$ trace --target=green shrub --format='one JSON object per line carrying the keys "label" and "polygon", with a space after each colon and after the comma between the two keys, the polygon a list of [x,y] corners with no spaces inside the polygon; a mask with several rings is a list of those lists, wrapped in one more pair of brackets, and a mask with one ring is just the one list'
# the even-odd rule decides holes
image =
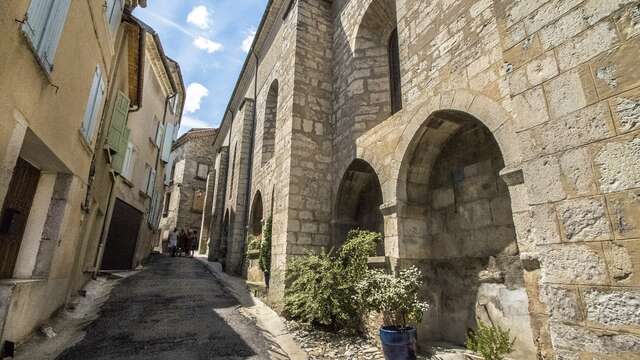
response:
{"label": "green shrub", "polygon": [[378,269],[368,270],[362,281],[358,285],[358,291],[365,303],[367,310],[382,313],[385,320],[385,325],[404,328],[411,322],[417,323],[421,321],[424,313],[429,308],[428,304],[420,299],[419,293],[423,283],[423,279],[421,271],[413,266],[399,272],[398,277],[392,274],[388,274]]}
{"label": "green shrub", "polygon": [[265,273],[269,273],[271,265],[271,257],[272,235],[272,216],[269,216],[265,223],[263,227],[263,235],[260,247],[259,265],[261,270]]}
{"label": "green shrub", "polygon": [[361,324],[361,316],[364,311],[364,302],[357,292],[356,286],[361,280],[367,270],[367,258],[375,253],[376,244],[381,238],[380,234],[366,231],[356,230],[350,232],[344,245],[340,250],[337,256],[332,256],[331,252],[317,255],[311,254],[292,260],[289,264],[286,277],[289,285],[285,291],[284,308],[285,315],[315,325],[321,325],[333,328],[345,328],[358,329]]}
{"label": "green shrub", "polygon": [[472,330],[466,340],[466,347],[470,350],[482,356],[486,360],[504,360],[504,356],[512,352],[515,339],[510,337],[509,330],[505,330],[498,326],[492,325],[487,325],[480,321],[476,330]]}
{"label": "green shrub", "polygon": [[255,237],[253,234],[249,234],[247,238],[247,251],[258,250],[259,250],[261,246],[261,242],[259,238]]}

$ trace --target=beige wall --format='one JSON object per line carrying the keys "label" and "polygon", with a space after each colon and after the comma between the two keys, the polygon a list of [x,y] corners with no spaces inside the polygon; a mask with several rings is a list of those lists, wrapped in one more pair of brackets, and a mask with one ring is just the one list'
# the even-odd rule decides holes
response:
{"label": "beige wall", "polygon": [[[71,1],[68,13],[56,53],[53,70],[48,75],[42,70],[21,31],[20,25],[13,19],[23,19],[30,4],[29,0],[16,0],[0,2],[0,31],[4,34],[0,47],[0,126],[0,204],[4,199],[18,153],[48,174],[57,174],[53,194],[49,202],[45,196],[51,185],[45,176],[40,183],[36,200],[38,206],[45,206],[45,211],[31,211],[28,221],[31,226],[25,237],[16,273],[23,280],[2,280],[1,285],[8,296],[2,299],[4,308],[8,308],[8,316],[4,324],[3,339],[18,341],[61,306],[73,292],[85,282],[79,274],[78,259],[85,255],[87,237],[81,235],[81,229],[91,228],[92,219],[79,208],[84,199],[94,144],[87,144],[82,137],[80,130],[95,69],[100,64],[107,89],[113,64],[116,35],[108,31],[102,1]],[[37,233],[38,226],[48,232],[55,228],[55,237],[47,241]],[[23,255],[38,248],[36,263]],[[41,274],[37,279],[31,276],[36,273]],[[59,177],[64,172],[68,177]]]}

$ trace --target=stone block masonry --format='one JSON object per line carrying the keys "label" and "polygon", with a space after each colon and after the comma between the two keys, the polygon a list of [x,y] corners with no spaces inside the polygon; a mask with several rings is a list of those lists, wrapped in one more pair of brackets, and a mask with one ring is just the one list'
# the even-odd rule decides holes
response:
{"label": "stone block masonry", "polygon": [[[599,359],[636,358],[640,352],[640,326],[636,318],[640,285],[640,162],[640,80],[637,61],[640,56],[640,2],[629,0],[485,0],[481,1],[363,0],[303,0],[292,3],[274,0],[267,12],[255,46],[258,70],[249,62],[223,124],[217,148],[229,150],[216,152],[216,183],[226,183],[227,196],[214,195],[210,243],[213,249],[231,240],[231,264],[240,261],[243,227],[255,223],[246,213],[254,203],[244,204],[244,198],[261,199],[263,217],[274,215],[270,299],[276,308],[281,305],[288,259],[341,244],[344,223],[367,228],[378,226],[384,233],[384,254],[394,268],[417,264],[428,274],[424,293],[434,306],[419,326],[419,343],[423,348],[440,341],[462,343],[466,329],[480,320],[494,322],[520,334],[513,357],[520,359]],[[255,97],[255,116],[246,114],[240,104]],[[236,143],[240,159],[233,165]],[[253,144],[253,156],[248,156],[248,144]],[[251,166],[251,182],[245,171]]]}

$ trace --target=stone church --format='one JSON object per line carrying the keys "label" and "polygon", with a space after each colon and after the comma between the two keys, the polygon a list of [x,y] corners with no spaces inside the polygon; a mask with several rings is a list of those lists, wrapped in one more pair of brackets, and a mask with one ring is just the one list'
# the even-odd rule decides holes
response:
{"label": "stone church", "polygon": [[640,359],[640,35],[640,2],[621,0],[270,0],[240,75],[214,144],[215,158],[207,191],[213,197],[206,211],[209,258],[221,261],[227,272],[242,274],[245,269],[246,240],[252,232],[257,235],[265,218],[273,218],[272,262],[269,298],[275,305],[281,301],[285,287],[284,274],[288,261],[307,252],[339,246],[350,228],[358,227],[383,232],[384,240],[377,252],[391,270],[416,263],[425,273],[424,295],[432,305],[418,329],[420,346],[443,342],[461,344],[478,319],[507,327],[517,338],[514,359]]}

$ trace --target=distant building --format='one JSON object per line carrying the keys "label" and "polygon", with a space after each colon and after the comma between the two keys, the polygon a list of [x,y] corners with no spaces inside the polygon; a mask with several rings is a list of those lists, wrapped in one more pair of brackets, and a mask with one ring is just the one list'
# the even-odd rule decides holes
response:
{"label": "distant building", "polygon": [[[169,230],[175,228],[189,230],[194,230],[200,235],[203,218],[203,210],[207,202],[206,198],[207,180],[213,165],[214,154],[212,145],[218,133],[218,129],[206,128],[196,128],[187,132],[177,139],[170,156],[171,171],[167,172],[165,200],[163,210],[163,217],[159,226],[164,230],[163,238],[165,241]],[[200,250],[206,250],[206,245],[201,244]]]}

